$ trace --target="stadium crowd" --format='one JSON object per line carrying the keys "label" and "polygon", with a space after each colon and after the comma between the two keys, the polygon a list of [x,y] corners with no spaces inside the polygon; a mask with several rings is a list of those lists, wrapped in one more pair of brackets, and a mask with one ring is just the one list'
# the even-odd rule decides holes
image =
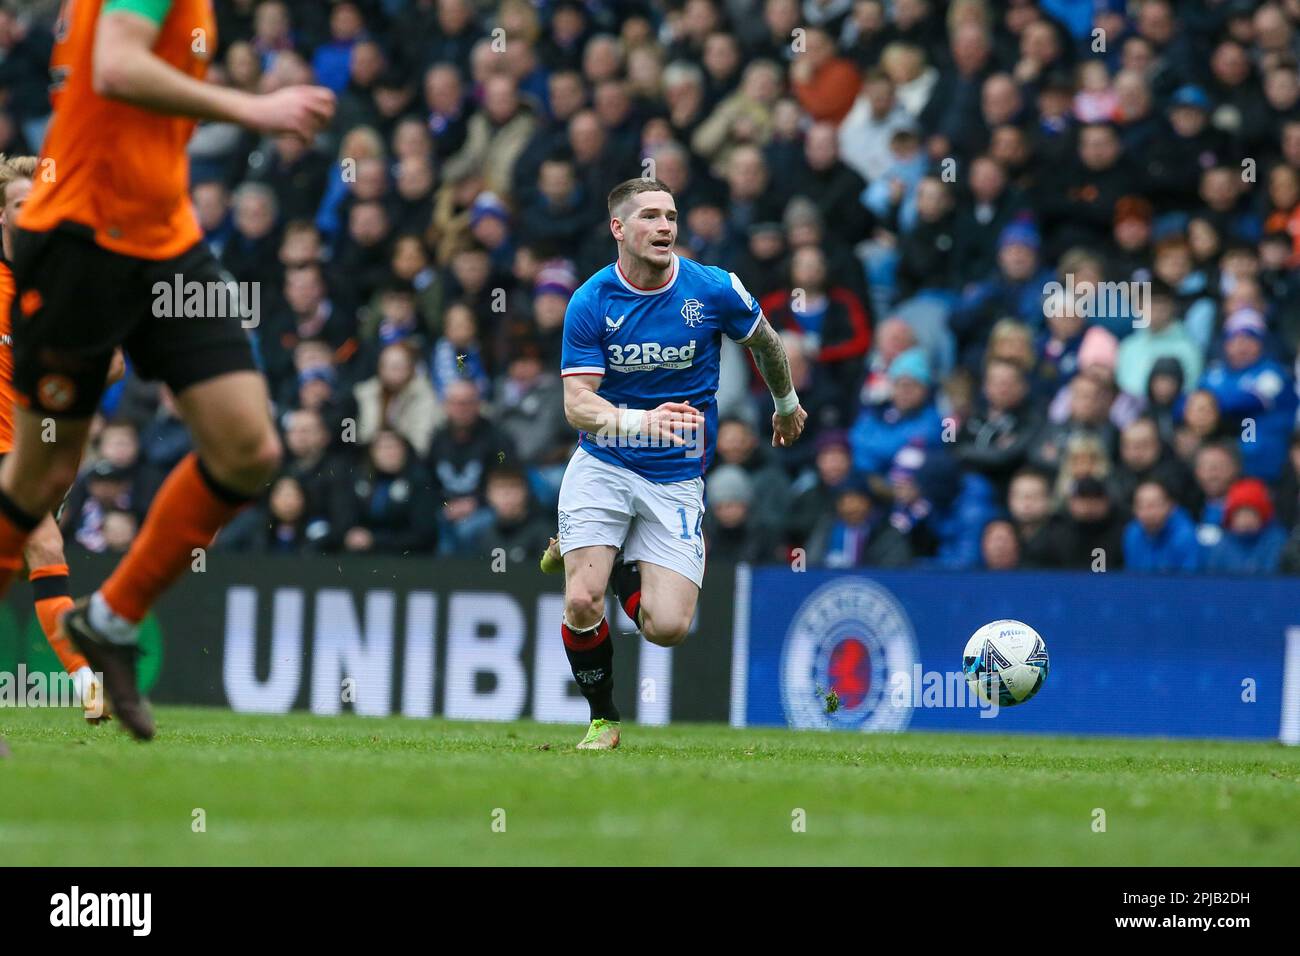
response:
{"label": "stadium crowd", "polygon": [[[708,468],[706,534],[710,558],[847,567],[903,566],[1300,573],[1300,441],[1295,384],[1300,308],[1300,1],[1042,0],[502,0],[217,0],[220,34],[210,78],[250,90],[315,80],[339,95],[332,130],[314,144],[204,122],[191,143],[194,204],[209,242],[233,277],[261,291],[253,335],[285,438],[286,465],[263,502],[222,533],[218,547],[281,553],[329,551],[535,558],[553,532],[558,483],[577,436],[564,420],[558,366],[565,305],[579,284],[614,258],[604,198],[616,182],[650,171],[673,188],[680,213],[679,253],[736,272],[785,339],[809,426],[794,448],[770,448],[772,401],[742,347],[725,342],[717,453]],[[130,375],[106,397],[92,448],[62,517],[68,539],[92,550],[124,550],[162,477],[189,448],[169,394]],[[45,125],[52,3],[26,10],[0,4],[0,152],[35,152]]]}

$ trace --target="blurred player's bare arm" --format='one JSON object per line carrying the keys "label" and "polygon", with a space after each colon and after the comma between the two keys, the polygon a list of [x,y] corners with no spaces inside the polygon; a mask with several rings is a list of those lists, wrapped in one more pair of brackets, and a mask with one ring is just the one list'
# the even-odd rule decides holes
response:
{"label": "blurred player's bare arm", "polygon": [[325,87],[300,85],[287,87],[269,94],[257,95],[201,81],[175,68],[153,52],[161,28],[146,17],[127,11],[110,11],[101,15],[96,33],[93,64],[93,85],[97,94],[157,112],[201,119],[234,122],[264,132],[291,132],[309,139],[332,118],[335,102],[333,93]]}
{"label": "blurred player's bare arm", "polygon": [[[807,414],[795,397],[789,361],[783,342],[765,317],[752,335],[741,343],[751,350],[760,373],[777,402],[778,409],[773,415],[773,447],[788,447],[802,435],[807,418]],[[793,402],[793,408],[782,409],[782,397],[791,396],[788,400]]]}

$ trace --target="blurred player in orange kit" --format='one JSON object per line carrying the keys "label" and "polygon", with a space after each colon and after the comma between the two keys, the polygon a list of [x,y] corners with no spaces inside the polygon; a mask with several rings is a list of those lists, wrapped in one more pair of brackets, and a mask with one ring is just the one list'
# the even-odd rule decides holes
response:
{"label": "blurred player in orange kit", "polygon": [[[54,108],[40,160],[51,175],[39,174],[16,224],[12,264],[16,288],[11,314],[14,340],[15,448],[0,466],[0,595],[20,568],[26,542],[72,483],[116,347],[121,346],[140,375],[169,385],[196,447],[165,480],[132,547],[103,586],[60,617],[60,627],[100,675],[115,717],[139,739],[151,739],[155,724],[135,682],[138,627],[153,603],[232,517],[262,492],[282,458],[265,382],[255,365],[233,284],[206,246],[189,197],[186,146],[198,118],[238,123],[258,131],[312,138],[333,118],[334,94],[320,86],[288,86],[262,96],[206,83],[204,77],[217,43],[211,0],[65,0],[56,27],[51,69]],[[205,289],[206,314],[169,318],[156,314],[155,285],[171,289],[177,282]],[[45,418],[56,419],[55,441],[41,441]]]}
{"label": "blurred player in orange kit", "polygon": [[[35,608],[42,630],[63,667],[72,677],[89,721],[97,723],[106,717],[102,692],[86,660],[58,630],[58,617],[73,605],[69,590],[68,569],[63,551],[63,539],[53,515],[47,513],[27,541],[23,553],[35,598]],[[10,332],[10,309],[15,285],[9,263],[13,247],[13,222],[31,190],[38,158],[30,156],[8,158],[0,155],[0,247],[4,250],[0,262],[0,456],[7,455],[13,448],[14,405],[12,340]]]}

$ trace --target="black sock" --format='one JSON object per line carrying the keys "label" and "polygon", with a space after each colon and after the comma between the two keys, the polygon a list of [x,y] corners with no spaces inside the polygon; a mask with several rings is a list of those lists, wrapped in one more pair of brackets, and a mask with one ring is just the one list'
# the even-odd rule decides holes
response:
{"label": "black sock", "polygon": [[616,556],[611,572],[611,580],[616,596],[628,617],[632,620],[635,626],[640,629],[641,578],[639,570],[639,566],[636,562],[626,563],[621,551]]}
{"label": "black sock", "polygon": [[621,720],[613,701],[613,643],[610,639],[608,622],[603,619],[596,627],[577,632],[562,622],[561,629],[566,653],[579,688],[589,704],[592,720],[602,718],[614,721]]}

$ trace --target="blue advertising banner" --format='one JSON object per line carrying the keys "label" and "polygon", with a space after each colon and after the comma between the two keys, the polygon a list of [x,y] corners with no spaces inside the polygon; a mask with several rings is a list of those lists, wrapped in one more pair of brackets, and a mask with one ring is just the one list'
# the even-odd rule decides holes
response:
{"label": "blue advertising banner", "polygon": [[[871,731],[928,730],[1237,738],[1281,738],[1300,744],[1300,583],[1285,579],[1236,579],[1076,573],[796,572],[784,567],[742,570],[738,585],[738,617],[748,597],[749,613],[735,636],[732,723]],[[979,626],[1000,619],[1022,620],[1043,635],[1050,657],[1050,674],[1036,698],[1016,707],[992,707],[967,687],[961,672],[963,646]]]}

